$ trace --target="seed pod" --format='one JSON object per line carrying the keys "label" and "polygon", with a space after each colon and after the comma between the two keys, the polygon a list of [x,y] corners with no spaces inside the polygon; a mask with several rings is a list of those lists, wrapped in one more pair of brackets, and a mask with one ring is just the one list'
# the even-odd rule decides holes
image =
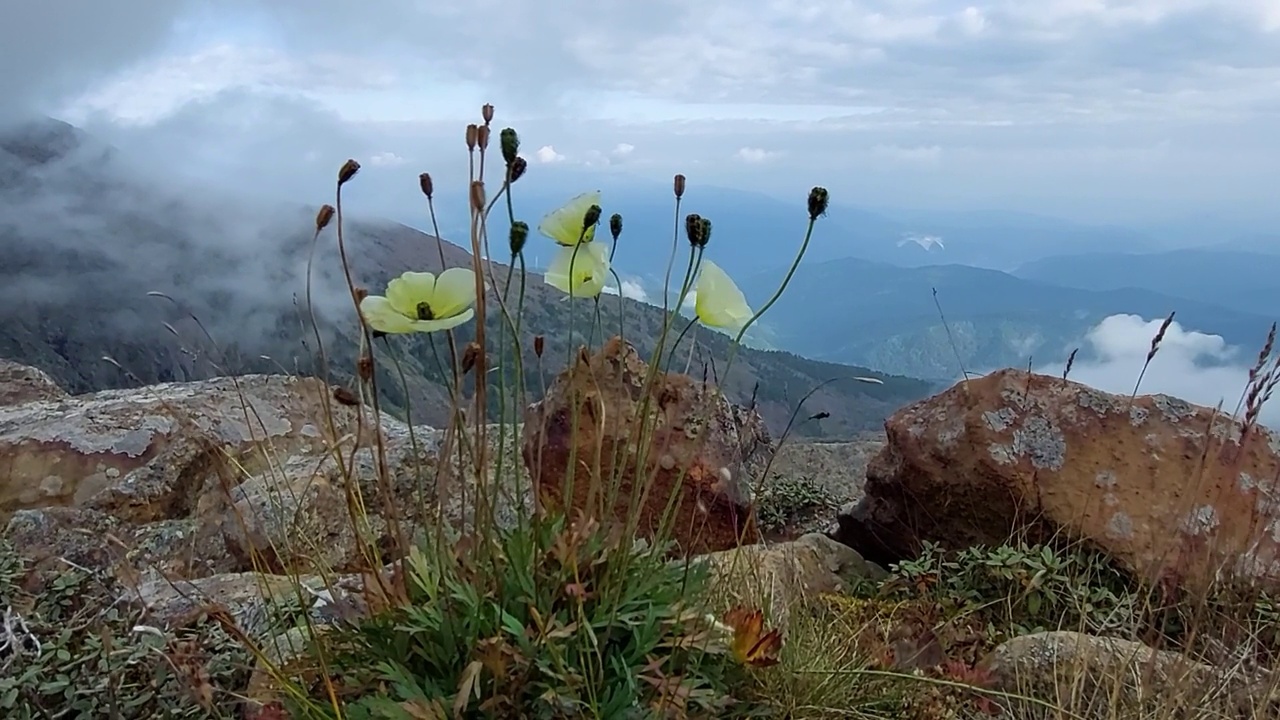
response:
{"label": "seed pod", "polygon": [[677,199],[682,198],[685,191],[686,183],[686,177],[682,174],[677,174],[674,176],[673,187],[675,196]]}
{"label": "seed pod", "polygon": [[522,157],[516,157],[509,167],[509,182],[513,183],[525,174],[527,167],[527,161]]}
{"label": "seed pod", "polygon": [[489,144],[490,128],[486,125],[479,127],[477,133],[477,143],[481,150],[486,150]]}
{"label": "seed pod", "polygon": [[478,211],[483,212],[485,205],[485,190],[483,181],[472,181],[470,188],[470,197],[472,208]]}
{"label": "seed pod", "polygon": [[468,124],[466,128],[465,137],[466,144],[469,151],[474,151],[477,143],[479,127],[475,124]]}
{"label": "seed pod", "polygon": [[493,105],[487,103],[482,106],[482,118],[485,124],[487,125],[492,122],[495,113],[495,109]]}
{"label": "seed pod", "polygon": [[429,200],[433,198],[433,181],[431,175],[425,172],[420,174],[419,179],[421,191]]}
{"label": "seed pod", "polygon": [[338,174],[338,181],[339,185],[344,184],[353,178],[361,168],[360,164],[353,159],[348,159],[341,167]]}
{"label": "seed pod", "polygon": [[363,381],[368,382],[373,378],[374,372],[374,361],[369,353],[361,355],[357,363],[357,369],[359,378]]}
{"label": "seed pod", "polygon": [[334,216],[335,212],[335,208],[328,204],[324,204],[319,210],[316,217],[316,231],[318,232],[324,229],[330,222]]}
{"label": "seed pod", "polygon": [[534,347],[535,357],[542,358],[545,343],[545,339],[543,335],[537,335],[534,339]]}
{"label": "seed pod", "polygon": [[616,242],[621,234],[623,226],[622,217],[619,213],[614,213],[610,218],[609,226],[612,238]]}
{"label": "seed pod", "polygon": [[471,341],[465,346],[461,364],[461,371],[463,375],[467,374],[476,366],[481,354],[481,348],[477,342]]}

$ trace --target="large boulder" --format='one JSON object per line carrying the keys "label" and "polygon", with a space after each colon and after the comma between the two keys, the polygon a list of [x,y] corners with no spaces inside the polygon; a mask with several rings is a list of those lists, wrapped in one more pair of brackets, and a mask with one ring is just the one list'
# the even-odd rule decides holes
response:
{"label": "large boulder", "polygon": [[64,397],[68,394],[51,378],[41,370],[0,358],[0,406],[20,405],[29,402],[44,400],[56,400]]}
{"label": "large boulder", "polygon": [[[648,386],[649,368],[632,346],[615,337],[593,356],[584,349],[548,389],[543,399],[527,408],[521,450],[542,507],[568,509],[625,523],[631,516],[632,504],[639,507],[637,532],[644,537],[653,537],[672,498],[678,494],[670,527],[678,552],[695,554],[737,547],[740,537],[755,541],[751,483],[763,469],[773,446],[759,413],[730,403],[713,385],[683,374],[658,372]],[[611,493],[614,501],[606,508],[602,497]]]}
{"label": "large boulder", "polygon": [[1171,588],[1204,589],[1213,580],[1237,580],[1280,588],[1280,435],[1257,426],[1242,434],[1241,424],[1210,410],[1164,395],[1131,397],[1108,394],[1075,382],[1006,369],[959,384],[938,395],[905,408],[886,421],[887,444],[869,466],[864,499],[842,514],[835,536],[876,562],[892,562],[913,555],[925,540],[955,548],[1005,542],[1015,531],[1044,539],[1056,534],[1089,541],[1138,575]]}

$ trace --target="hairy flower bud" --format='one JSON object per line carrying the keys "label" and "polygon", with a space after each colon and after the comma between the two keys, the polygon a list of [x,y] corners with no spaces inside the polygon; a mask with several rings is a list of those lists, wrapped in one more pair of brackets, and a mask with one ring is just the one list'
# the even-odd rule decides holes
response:
{"label": "hairy flower bud", "polygon": [[612,238],[616,242],[621,234],[623,226],[623,220],[621,215],[615,212],[610,218],[609,225]]}
{"label": "hairy flower bud", "polygon": [[584,216],[583,225],[584,230],[597,224],[602,214],[602,210],[600,206],[594,204],[589,207]]}
{"label": "hairy flower bud", "polygon": [[478,138],[478,133],[479,127],[475,124],[468,124],[466,128],[465,137],[466,144],[469,151],[474,151]]}
{"label": "hairy flower bud", "polygon": [[430,174],[425,172],[420,174],[419,179],[421,191],[429,200],[433,198],[433,181]]}
{"label": "hairy flower bud", "polygon": [[485,190],[483,181],[471,181],[470,190],[470,200],[472,208],[477,211],[483,212],[485,207]]}
{"label": "hairy flower bud", "polygon": [[545,342],[545,337],[542,335],[537,335],[534,339],[534,350],[536,357],[541,358],[543,354]]}
{"label": "hairy flower bud", "polygon": [[341,167],[338,174],[338,185],[344,184],[353,178],[361,168],[360,164],[353,159],[348,159]]}
{"label": "hairy flower bud", "polygon": [[500,133],[500,147],[505,162],[509,165],[513,163],[517,158],[519,146],[519,141],[517,133],[513,128],[504,128]]}
{"label": "hairy flower bud", "polygon": [[701,242],[700,247],[705,248],[711,238],[712,225],[710,220],[706,218],[701,218],[701,236],[700,238]]}
{"label": "hairy flower bud", "polygon": [[808,208],[810,219],[815,220],[826,213],[829,203],[829,194],[826,188],[816,186],[812,188],[808,197]]}
{"label": "hairy flower bud", "polygon": [[510,183],[514,183],[525,174],[528,165],[526,160],[522,157],[517,157],[510,165],[508,169]]}
{"label": "hairy flower bud", "polygon": [[488,146],[491,131],[488,125],[479,126],[477,133],[477,142],[481,150],[486,150]]}
{"label": "hairy flower bud", "polygon": [[514,257],[520,254],[528,237],[530,230],[528,224],[522,221],[515,221],[511,226],[509,236],[509,244],[512,256]]}
{"label": "hairy flower bud", "polygon": [[704,227],[701,216],[697,214],[690,214],[686,216],[685,227],[687,239],[693,247],[702,247],[704,243],[703,240]]}
{"label": "hairy flower bud", "polygon": [[324,229],[330,222],[334,216],[335,212],[335,208],[328,204],[324,204],[319,210],[316,217],[316,229],[317,233]]}
{"label": "hairy flower bud", "polygon": [[487,126],[492,121],[495,113],[495,109],[493,105],[487,103],[482,106],[482,118]]}
{"label": "hairy flower bud", "polygon": [[673,183],[675,198],[681,199],[685,191],[686,181],[686,177],[682,174],[675,174]]}
{"label": "hairy flower bud", "polygon": [[462,375],[469,373],[475,366],[481,355],[481,348],[477,342],[471,341],[466,346],[462,357],[461,368]]}

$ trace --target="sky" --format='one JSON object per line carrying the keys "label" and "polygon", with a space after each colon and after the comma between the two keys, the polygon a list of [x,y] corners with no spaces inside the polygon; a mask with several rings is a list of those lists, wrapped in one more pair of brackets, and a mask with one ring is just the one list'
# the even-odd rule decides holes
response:
{"label": "sky", "polygon": [[418,172],[459,184],[467,177],[461,127],[475,120],[482,102],[497,106],[497,125],[516,127],[535,172],[574,178],[607,172],[660,181],[679,171],[698,181],[791,197],[821,183],[841,202],[871,207],[990,208],[1047,213],[1089,222],[1177,223],[1183,215],[1222,217],[1263,228],[1279,213],[1274,196],[1280,177],[1280,3],[1275,0],[716,0],[558,0],[476,0],[463,4],[394,0],[360,4],[335,0],[144,0],[35,2],[0,0],[0,86],[7,114],[44,113],[68,120],[159,166],[244,189],[307,201],[329,191],[334,171],[349,156],[404,191],[368,197],[372,209],[412,200]]}

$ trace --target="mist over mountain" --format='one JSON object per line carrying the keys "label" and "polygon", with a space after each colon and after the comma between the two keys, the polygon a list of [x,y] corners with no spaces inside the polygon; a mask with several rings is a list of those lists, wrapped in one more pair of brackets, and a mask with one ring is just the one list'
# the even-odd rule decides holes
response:
{"label": "mist over mountain", "polygon": [[[787,291],[762,320],[761,334],[777,345],[816,359],[859,364],[925,378],[956,378],[964,370],[986,372],[996,367],[1060,364],[1074,347],[1082,346],[1088,332],[1108,317],[1129,313],[1145,318],[1162,318],[1175,310],[1182,327],[1219,336],[1232,346],[1259,347],[1277,310],[1275,305],[1249,312],[1136,287],[1097,290],[1071,288],[1022,278],[990,269],[953,265],[907,268],[853,258],[800,265]],[[746,278],[741,284],[749,301],[758,306],[770,296],[785,269]]]}

